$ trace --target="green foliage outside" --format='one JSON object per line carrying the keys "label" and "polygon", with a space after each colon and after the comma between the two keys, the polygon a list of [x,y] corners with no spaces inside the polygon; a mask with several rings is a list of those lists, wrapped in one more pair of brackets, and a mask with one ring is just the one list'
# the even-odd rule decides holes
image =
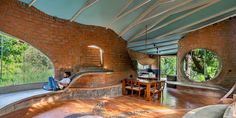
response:
{"label": "green foliage outside", "polygon": [[1,48],[0,52],[1,56],[0,80],[0,86],[4,86],[15,85],[33,83],[39,82],[43,82],[47,81],[48,76],[49,76],[53,75],[54,71],[53,70],[53,66],[49,59],[43,54],[39,51],[31,46],[16,39],[2,34],[0,34],[0,39],[1,37],[0,44]]}
{"label": "green foliage outside", "polygon": [[212,52],[208,50],[204,49],[194,49],[185,56],[184,63],[184,70],[187,77],[192,80],[198,82],[202,82],[207,81],[212,79],[217,75],[219,71],[220,63],[218,57]]}
{"label": "green foliage outside", "polygon": [[168,74],[169,75],[176,75],[176,56],[164,56],[166,57],[161,57],[161,63],[160,68],[161,74],[161,78],[166,78]]}

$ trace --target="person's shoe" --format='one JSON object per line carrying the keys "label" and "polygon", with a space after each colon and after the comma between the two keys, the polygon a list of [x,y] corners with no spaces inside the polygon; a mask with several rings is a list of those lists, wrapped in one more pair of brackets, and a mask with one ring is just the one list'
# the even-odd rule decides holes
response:
{"label": "person's shoe", "polygon": [[45,84],[41,87],[45,90],[48,91],[52,91],[52,89],[46,84]]}

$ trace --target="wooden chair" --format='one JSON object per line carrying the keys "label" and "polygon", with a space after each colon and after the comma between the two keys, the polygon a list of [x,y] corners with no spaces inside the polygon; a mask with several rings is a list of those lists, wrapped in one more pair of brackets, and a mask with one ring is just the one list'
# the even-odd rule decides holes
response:
{"label": "wooden chair", "polygon": [[141,87],[140,82],[139,82],[136,80],[132,80],[132,85],[131,89],[132,87],[131,95],[133,95],[133,92],[136,91],[137,91],[139,96],[141,96],[141,93],[144,89],[144,87]]}
{"label": "wooden chair", "polygon": [[166,82],[167,81],[160,81],[161,85],[161,89],[160,87],[158,97],[159,99],[161,97],[163,101],[163,96],[164,92],[163,92],[165,88],[166,84],[165,86]]}
{"label": "wooden chair", "polygon": [[[155,99],[155,95],[158,95],[158,98],[157,98],[159,101],[160,97],[163,97],[163,91],[165,87],[165,81],[159,81],[157,82],[151,86],[150,90],[151,96],[153,100]],[[146,93],[146,91],[144,92]],[[146,96],[146,94],[144,95]]]}
{"label": "wooden chair", "polygon": [[[125,91],[128,90],[128,91],[132,91],[132,80],[126,79],[125,82]],[[128,93],[128,92],[127,91],[127,93]]]}

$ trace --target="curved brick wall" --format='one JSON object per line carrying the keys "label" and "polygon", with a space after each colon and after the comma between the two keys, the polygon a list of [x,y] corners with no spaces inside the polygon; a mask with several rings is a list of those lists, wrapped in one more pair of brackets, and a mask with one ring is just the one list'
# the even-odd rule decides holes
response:
{"label": "curved brick wall", "polygon": [[[236,17],[233,18],[219,23],[214,25],[209,26],[200,30],[190,33],[184,38],[179,41],[178,64],[177,62],[178,70],[178,80],[184,82],[192,84],[214,85],[219,85],[226,88],[230,88],[236,81]],[[184,56],[187,53],[191,50],[197,48],[205,48],[211,50],[217,54],[222,62],[222,70],[220,74],[216,79],[203,83],[199,83],[193,82],[185,78],[182,72],[180,67],[182,66],[181,63]]]}
{"label": "curved brick wall", "polygon": [[[0,31],[1,31],[16,37],[32,45],[40,50],[50,58],[54,65],[57,78],[58,76],[59,78],[60,70],[70,70],[77,71],[77,68],[82,66],[88,66],[91,64],[97,63],[98,59],[86,59],[87,54],[85,50],[87,50],[87,46],[92,45],[96,45],[103,49],[104,53],[104,67],[107,69],[115,71],[112,75],[107,77],[108,81],[103,85],[110,85],[117,84],[122,79],[126,78],[131,74],[135,74],[133,70],[131,65],[131,61],[127,52],[127,45],[126,41],[120,38],[116,33],[111,30],[108,30],[102,27],[84,25],[73,22],[52,17],[47,15],[33,7],[29,7],[25,4],[22,3],[17,0],[0,0]],[[90,54],[88,58],[92,57]]]}

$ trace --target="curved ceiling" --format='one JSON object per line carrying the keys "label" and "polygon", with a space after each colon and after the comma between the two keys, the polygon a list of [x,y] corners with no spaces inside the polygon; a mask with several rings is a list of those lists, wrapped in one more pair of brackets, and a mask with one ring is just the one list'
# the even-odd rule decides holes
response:
{"label": "curved ceiling", "polygon": [[119,35],[128,41],[128,48],[137,51],[150,54],[158,54],[162,55],[169,54],[175,54],[178,50],[178,40],[182,38],[186,34],[193,31],[203,28],[212,24],[219,22],[228,18],[236,15],[236,0],[19,0],[29,5],[29,7],[33,6],[49,15],[76,22],[83,24],[101,26],[112,29]]}

